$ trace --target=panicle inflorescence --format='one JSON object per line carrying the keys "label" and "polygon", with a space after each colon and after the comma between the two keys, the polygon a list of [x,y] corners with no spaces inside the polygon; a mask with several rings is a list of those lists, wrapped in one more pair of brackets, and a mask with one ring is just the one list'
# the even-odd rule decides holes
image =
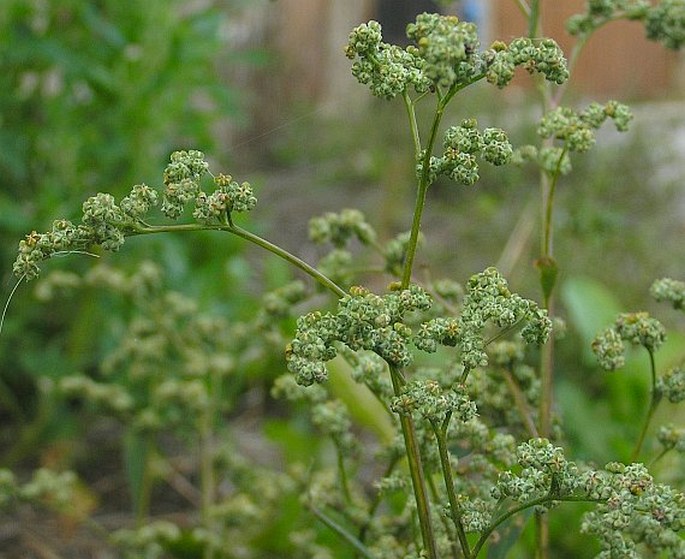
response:
{"label": "panicle inflorescence", "polygon": [[522,66],[530,72],[539,72],[548,80],[562,84],[569,76],[565,58],[557,43],[551,39],[516,39],[509,45],[498,41],[485,51],[481,51],[476,25],[470,22],[461,21],[455,16],[423,13],[407,26],[407,37],[413,42],[406,49],[383,42],[380,23],[373,21],[359,26],[352,31],[345,49],[346,55],[353,61],[352,72],[359,82],[369,86],[373,94],[379,97],[390,99],[406,92],[412,87],[418,94],[430,90],[453,91],[484,78],[499,87],[507,85],[512,80],[516,66]]}
{"label": "panicle inflorescence", "polygon": [[[39,262],[61,253],[88,251],[91,247],[99,246],[108,251],[118,251],[124,243],[126,236],[146,226],[145,219],[151,209],[157,205],[159,196],[156,190],[144,184],[137,184],[118,204],[112,195],[100,192],[83,202],[81,222],[76,224],[64,219],[54,221],[51,230],[44,233],[32,232],[19,243],[18,254],[13,266],[15,275],[31,280],[40,275]],[[229,176],[221,174],[213,178],[217,188],[211,195],[202,192],[200,182],[209,171],[203,152],[195,150],[173,152],[164,173],[165,190],[162,198],[161,211],[167,218],[176,219],[182,215],[186,205],[191,201],[195,202],[194,218],[203,223],[214,224],[224,224],[231,211],[244,212],[254,208],[256,201],[249,182],[237,183]]]}
{"label": "panicle inflorescence", "polygon": [[576,111],[567,107],[560,107],[544,114],[538,127],[538,134],[544,138],[553,138],[564,142],[565,149],[571,152],[586,152],[595,144],[594,130],[598,129],[607,118],[612,118],[618,131],[626,131],[633,114],[626,105],[614,101],[610,101],[603,105],[594,102],[583,111]]}
{"label": "panicle inflorescence", "polygon": [[621,367],[625,364],[625,341],[634,346],[642,346],[650,352],[654,352],[664,343],[666,335],[665,329],[661,323],[644,312],[635,313],[623,313],[619,315],[614,324],[597,335],[592,343],[592,348],[601,366],[607,370],[614,370]]}
{"label": "panicle inflorescence", "polygon": [[666,301],[670,302],[674,309],[681,310],[685,310],[685,282],[668,278],[662,278],[655,281],[650,288],[650,293],[657,302]]}
{"label": "panicle inflorescence", "polygon": [[341,342],[354,351],[361,350],[371,350],[391,364],[402,367],[412,363],[412,355],[408,346],[413,330],[403,322],[406,312],[429,309],[433,302],[426,292],[416,285],[410,285],[408,289],[391,291],[384,295],[377,295],[362,287],[351,287],[349,294],[340,299],[336,313],[323,313],[315,311],[301,317],[297,320],[297,332],[287,351],[288,369],[295,374],[299,383],[306,385],[324,381],[327,377],[325,362],[334,358],[338,354],[334,343]]}
{"label": "panicle inflorescence", "polygon": [[468,283],[461,314],[456,321],[452,319],[434,319],[422,326],[416,341],[423,350],[430,351],[437,347],[430,343],[431,339],[441,345],[457,345],[461,352],[462,365],[468,370],[488,363],[483,332],[487,324],[491,323],[500,328],[510,328],[522,322],[526,323],[521,332],[523,338],[526,343],[541,345],[546,341],[551,331],[551,323],[545,310],[539,308],[533,301],[525,299],[510,291],[506,281],[495,268],[489,268],[482,272],[473,276]]}
{"label": "panicle inflorescence", "polygon": [[599,539],[602,551],[598,556],[602,558],[621,557],[641,557],[638,546],[642,543],[650,552],[665,553],[667,557],[680,558],[685,557],[685,541],[677,535],[685,528],[685,495],[664,484],[656,484],[644,465],[638,463],[626,465],[614,462],[607,464],[603,471],[587,470],[580,475],[580,486],[587,498],[599,502],[596,509],[584,515],[581,531],[595,535]]}
{"label": "panicle inflorescence", "polygon": [[571,17],[567,22],[567,29],[571,34],[586,37],[603,25],[611,21],[622,19],[642,21],[645,26],[647,38],[661,43],[668,48],[675,50],[679,49],[685,41],[685,2],[681,0],[664,0],[654,3],[644,0],[587,0],[585,12]]}
{"label": "panicle inflorescence", "polygon": [[544,438],[535,438],[519,445],[516,454],[520,472],[506,471],[502,472],[492,490],[492,496],[499,500],[509,498],[518,502],[524,502],[549,497],[548,507],[554,501],[571,494],[576,490],[579,480],[578,469],[575,463],[567,461],[562,448],[554,446],[550,441]]}

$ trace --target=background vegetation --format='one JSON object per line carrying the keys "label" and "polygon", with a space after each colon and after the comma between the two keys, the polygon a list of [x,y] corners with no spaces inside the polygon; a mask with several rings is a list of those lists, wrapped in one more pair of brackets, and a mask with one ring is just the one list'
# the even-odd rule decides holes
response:
{"label": "background vegetation", "polygon": [[[227,121],[232,126],[250,122],[250,93],[232,84],[230,68],[272,72],[275,53],[234,51],[225,41],[225,31],[240,5],[173,1],[101,2],[9,0],[0,12],[0,270],[6,296],[14,285],[9,273],[17,242],[29,229],[46,230],[55,216],[78,216],[81,201],[101,189],[121,196],[135,183],[157,184],[169,152],[187,146],[204,150],[222,167],[256,184],[262,204],[257,229],[311,261],[318,250],[305,241],[308,217],[349,206],[367,208],[385,239],[408,227],[397,208],[413,196],[410,140],[396,124],[398,107],[375,104],[339,119],[306,104],[294,105],[270,131],[247,133],[247,142],[228,151],[218,140]],[[233,323],[252,320],[259,293],[282,285],[293,274],[281,264],[248,249],[230,237],[207,234],[130,241],[125,253],[98,261],[73,255],[49,263],[50,273],[77,271],[92,279],[76,285],[69,275],[53,275],[30,287],[20,287],[10,305],[0,338],[0,464],[27,480],[39,466],[78,472],[80,497],[59,517],[27,509],[0,517],[11,528],[0,536],[0,557],[41,556],[40,540],[64,556],[102,557],[111,544],[84,519],[93,518],[110,529],[126,528],[135,514],[161,518],[184,516],[202,496],[185,487],[203,460],[191,430],[168,433],[153,446],[131,433],[115,416],[97,414],[79,399],[55,395],[55,386],[77,372],[101,381],[103,365],[118,349],[138,314],[155,312],[135,297],[135,288],[149,273],[158,306],[169,308],[168,289],[180,296],[172,330],[197,329],[196,316]],[[637,106],[637,126],[628,139],[606,138],[594,152],[578,159],[574,173],[563,180],[559,202],[557,259],[562,263],[562,312],[569,321],[568,340],[560,357],[558,395],[567,415],[565,423],[579,456],[600,462],[627,451],[620,438],[635,428],[629,415],[641,407],[648,379],[633,366],[621,379],[600,372],[588,352],[590,339],[621,310],[647,307],[647,290],[654,277],[682,277],[685,206],[677,148],[685,132],[678,101],[669,104]],[[271,382],[285,370],[278,350],[295,325],[286,316],[220,393],[228,485],[254,486],[232,504],[242,541],[255,557],[285,557],[333,540],[323,525],[312,529],[299,498],[303,488],[281,478],[280,472],[305,468],[312,454],[331,461],[331,450],[302,413],[293,421],[282,420],[284,404],[270,397]],[[530,264],[536,254],[536,177],[510,170],[506,174],[484,171],[483,181],[473,191],[437,184],[425,232],[430,241],[423,257],[438,272],[460,281],[496,262],[520,293],[536,299],[536,273]],[[482,125],[511,123],[514,144],[524,143],[535,131],[510,115],[536,111],[525,101],[479,92],[457,109],[453,121],[476,112]],[[199,557],[197,538],[189,536],[165,551],[177,557]],[[155,366],[165,371],[176,370],[188,355],[171,352]],[[592,550],[560,537],[566,556],[591,557]],[[381,428],[358,414],[360,438]],[[659,310],[666,324],[682,331],[682,317]],[[224,322],[214,333],[237,336]],[[237,455],[246,456],[261,467],[247,466]],[[155,457],[151,473],[139,467]],[[144,260],[153,260],[159,268],[145,268]],[[342,546],[336,557],[353,556]],[[269,485],[282,490],[270,498]],[[568,519],[559,519],[558,536]],[[102,274],[88,276],[95,265]]]}

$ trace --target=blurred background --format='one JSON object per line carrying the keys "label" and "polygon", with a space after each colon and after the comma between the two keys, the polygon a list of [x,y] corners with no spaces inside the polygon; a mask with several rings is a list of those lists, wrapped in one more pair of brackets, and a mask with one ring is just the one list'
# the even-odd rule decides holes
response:
{"label": "blurred background", "polygon": [[[78,219],[83,199],[103,190],[121,198],[137,182],[158,185],[170,151],[191,148],[203,150],[216,168],[253,183],[260,202],[246,225],[312,262],[321,254],[307,239],[307,221],[322,212],[358,206],[386,240],[409,228],[413,189],[412,149],[401,103],[375,100],[352,77],[343,50],[351,28],[373,17],[382,23],[387,42],[403,41],[405,25],[422,11],[439,9],[433,2],[414,0],[130,0],[4,0],[0,6],[0,274],[3,304],[16,282],[10,273],[18,241],[31,230],[45,231],[56,218]],[[628,386],[608,385],[586,352],[590,338],[620,310],[655,309],[669,326],[683,328],[683,319],[648,302],[648,287],[657,276],[683,279],[685,208],[682,180],[685,163],[685,59],[647,40],[639,23],[619,22],[597,32],[579,60],[567,101],[579,105],[615,98],[633,105],[636,115],[632,131],[620,136],[608,127],[600,133],[597,149],[574,160],[574,172],[561,181],[556,213],[556,255],[561,267],[560,311],[569,321],[570,337],[560,352],[560,393],[589,425],[610,417],[610,422],[579,452],[603,460],[632,407],[622,399],[640,400],[647,379],[637,374]],[[47,299],[39,283],[19,286],[8,308],[0,338],[0,466],[19,468],[53,463],[77,467],[73,443],[87,430],[73,409],[51,409],[41,399],[41,383],[78,371],[97,375],[99,365],[117,344],[131,304],[96,290]],[[499,263],[516,290],[538,300],[537,277],[531,262],[538,256],[538,177],[532,169],[483,169],[482,181],[472,190],[440,182],[431,191],[420,264],[460,282],[487,266]],[[226,235],[205,234],[128,240],[120,254],[102,256],[110,264],[134,272],[146,258],[160,264],[167,286],[197,300],[200,306],[235,322],[250,316],[260,291],[278,286],[294,275],[286,266]],[[476,115],[481,125],[507,128],[515,146],[534,141],[538,104],[532,83],[523,75],[503,92],[483,84],[467,90],[444,121],[448,124]],[[483,44],[526,34],[526,25],[513,1],[463,0],[443,9],[479,23]],[[583,0],[542,1],[543,30],[568,50],[574,42],[562,27],[569,16],[583,10]],[[243,386],[265,400],[270,381],[283,371],[281,362],[268,361]],[[94,265],[89,257],[70,256],[45,263],[45,274],[61,270],[83,272]],[[579,378],[592,403],[581,403]],[[584,429],[582,422],[571,423],[570,436]]]}

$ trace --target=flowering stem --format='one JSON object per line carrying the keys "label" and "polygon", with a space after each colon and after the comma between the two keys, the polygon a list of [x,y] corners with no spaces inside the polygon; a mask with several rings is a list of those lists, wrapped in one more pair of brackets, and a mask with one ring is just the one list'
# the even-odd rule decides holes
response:
{"label": "flowering stem", "polygon": [[474,546],[469,559],[476,559],[483,547],[497,527],[511,517],[527,509],[553,501],[570,502],[604,502],[599,499],[593,499],[585,497],[577,497],[571,496],[561,497],[549,494],[544,496],[527,502],[514,507],[508,510],[493,520],[489,527],[481,533],[481,536]]}
{"label": "flowering stem", "polygon": [[431,420],[431,425],[437,440],[442,471],[449,502],[450,506],[450,515],[455,526],[462,551],[465,557],[470,557],[470,548],[461,518],[461,509],[458,502],[454,487],[454,481],[447,443],[446,431],[450,420],[449,415],[442,425],[438,425]]}
{"label": "flowering stem", "polygon": [[224,224],[210,225],[189,223],[191,224],[163,225],[156,226],[139,224],[127,235],[147,234],[165,232],[217,230],[232,233],[260,247],[285,260],[298,268],[314,279],[320,284],[339,297],[343,297],[346,293],[342,288],[318,270],[293,254],[263,238],[229,222]]}
{"label": "flowering stem", "polygon": [[567,153],[567,149],[565,146],[561,153],[555,169],[547,188],[545,194],[544,232],[543,237],[543,258],[552,258],[552,228],[554,200],[558,180],[561,173],[561,168],[564,159]]}
{"label": "flowering stem", "polygon": [[[428,559],[438,559],[436,544],[430,513],[430,507],[427,495],[426,482],[421,459],[418,442],[412,417],[401,413],[399,417],[404,439],[408,462],[416,503],[423,543]],[[406,381],[396,366],[389,364],[393,388],[395,396],[399,396]]]}
{"label": "flowering stem", "polygon": [[538,35],[540,16],[540,0],[531,0],[530,7],[529,7],[527,16],[528,18],[528,35],[530,39],[534,38]]}
{"label": "flowering stem", "polygon": [[[437,136],[440,123],[447,103],[451,97],[447,96],[443,98],[439,98],[430,131],[429,139],[423,156],[421,173],[419,179],[412,224],[403,270],[401,285],[402,289],[407,289],[411,280],[412,270],[417,248],[423,211],[424,210],[427,191],[430,184],[430,160]],[[410,117],[410,123],[417,153],[421,152],[419,139],[415,121],[412,123],[413,105],[409,111]]]}

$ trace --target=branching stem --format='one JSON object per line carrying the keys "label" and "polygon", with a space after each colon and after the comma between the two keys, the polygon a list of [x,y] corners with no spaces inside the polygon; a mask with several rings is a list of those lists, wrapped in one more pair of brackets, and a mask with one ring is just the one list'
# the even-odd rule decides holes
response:
{"label": "branching stem", "polygon": [[[409,415],[400,414],[399,418],[403,434],[412,484],[417,506],[417,510],[423,543],[428,559],[438,559],[436,543],[430,512],[430,504],[427,494],[426,481],[417,438],[413,421]],[[395,365],[389,365],[394,393],[398,397],[406,381]]]}
{"label": "branching stem", "polygon": [[128,236],[154,233],[187,231],[205,231],[209,230],[224,231],[234,234],[272,253],[300,269],[338,297],[342,297],[346,294],[344,290],[324,274],[295,255],[263,238],[228,221],[224,224],[209,225],[196,223],[167,225],[136,225],[132,232],[128,233]]}

